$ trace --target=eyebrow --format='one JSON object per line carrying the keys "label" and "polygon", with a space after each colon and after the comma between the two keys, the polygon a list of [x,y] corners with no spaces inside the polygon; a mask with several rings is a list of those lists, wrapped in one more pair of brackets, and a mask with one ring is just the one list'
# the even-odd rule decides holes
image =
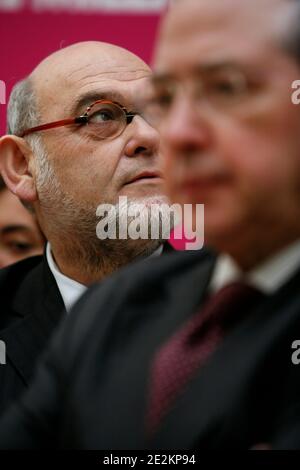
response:
{"label": "eyebrow", "polygon": [[31,228],[28,227],[24,225],[9,225],[7,226],[6,226],[0,230],[0,234],[2,235],[13,234],[11,233],[22,232],[30,233],[32,232]]}
{"label": "eyebrow", "polygon": [[[242,69],[244,65],[231,61],[222,61],[222,62],[202,64],[196,66],[192,68],[192,71],[195,75],[203,73],[208,73],[217,72],[224,69]],[[154,72],[151,79],[152,83],[157,83],[162,82],[165,80],[172,79],[174,74],[168,72],[164,73],[157,72],[157,73]]]}
{"label": "eyebrow", "polygon": [[199,67],[195,67],[194,71],[197,73],[198,72],[213,72],[218,71],[224,69],[238,69],[242,68],[242,65],[232,61],[222,61],[224,62],[211,63],[200,65]]}
{"label": "eyebrow", "polygon": [[120,93],[116,91],[112,90],[102,90],[100,91],[91,91],[84,94],[80,96],[76,99],[71,111],[72,115],[76,115],[84,111],[84,108],[86,108],[94,102],[102,99],[106,99],[117,102],[122,105],[125,99],[124,96]]}

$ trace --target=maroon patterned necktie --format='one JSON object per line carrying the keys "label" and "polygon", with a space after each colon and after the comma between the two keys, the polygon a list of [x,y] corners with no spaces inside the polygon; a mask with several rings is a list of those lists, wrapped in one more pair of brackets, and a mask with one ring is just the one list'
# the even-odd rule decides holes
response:
{"label": "maroon patterned necktie", "polygon": [[161,421],[171,408],[178,397],[196,373],[206,362],[215,350],[227,331],[231,327],[263,298],[263,294],[255,288],[240,282],[235,282],[226,286],[216,293],[209,297],[203,305],[200,312],[196,314],[157,351],[154,358],[150,375],[149,405],[146,420],[147,433],[151,436],[156,431]]}

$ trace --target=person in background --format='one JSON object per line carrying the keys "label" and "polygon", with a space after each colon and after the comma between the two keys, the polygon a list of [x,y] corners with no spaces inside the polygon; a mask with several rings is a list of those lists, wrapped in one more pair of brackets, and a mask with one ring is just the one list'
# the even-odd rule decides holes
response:
{"label": "person in background", "polygon": [[12,194],[6,186],[2,178],[0,176],[0,269],[30,256],[40,255],[44,252],[45,238],[41,232],[35,217],[23,206],[18,198]]}

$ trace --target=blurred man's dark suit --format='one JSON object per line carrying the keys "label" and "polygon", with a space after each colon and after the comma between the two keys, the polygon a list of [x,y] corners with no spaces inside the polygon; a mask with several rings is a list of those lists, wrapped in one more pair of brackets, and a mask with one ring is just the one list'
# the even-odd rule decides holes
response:
{"label": "blurred man's dark suit", "polygon": [[[7,365],[0,367],[0,415],[7,409],[11,402],[18,398],[31,381],[37,361],[44,349],[54,329],[66,314],[65,306],[56,281],[49,267],[46,255],[32,257],[0,270],[0,286],[1,304],[0,327],[0,340],[5,341]],[[173,252],[172,246],[167,242],[163,249],[163,254]]]}
{"label": "blurred man's dark suit", "polygon": [[[300,400],[300,371],[291,361],[291,344],[300,335],[300,269],[279,290],[267,298],[229,333],[207,363],[196,375],[152,439],[148,439],[145,431],[149,385],[149,372],[155,351],[194,313],[198,311],[210,281],[215,264],[215,255],[202,252],[176,254],[128,267],[84,295],[51,343],[32,386],[18,406],[14,406],[0,423],[0,448],[30,448],[125,449],[248,449],[260,443],[268,443],[274,448],[299,446],[295,429]],[[286,443],[285,436],[293,436]]]}
{"label": "blurred man's dark suit", "polygon": [[0,275],[1,308],[0,321],[0,339],[6,343],[6,364],[0,366],[0,415],[8,407],[10,403],[20,395],[28,385],[32,377],[36,362],[44,348],[54,329],[65,314],[64,304],[54,277],[50,270],[45,256],[36,256],[19,262],[1,270]]}

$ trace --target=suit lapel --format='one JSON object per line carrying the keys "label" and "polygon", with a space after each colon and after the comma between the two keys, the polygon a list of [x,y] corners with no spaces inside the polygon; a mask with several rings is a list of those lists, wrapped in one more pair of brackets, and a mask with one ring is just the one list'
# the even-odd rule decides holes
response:
{"label": "suit lapel", "polygon": [[10,326],[1,332],[1,339],[5,341],[6,345],[7,356],[9,360],[17,370],[27,385],[31,378],[37,358],[43,350],[52,332],[64,314],[64,305],[55,281],[45,258],[24,278],[17,291],[16,296],[12,303],[12,308],[14,315],[21,317]]}
{"label": "suit lapel", "polygon": [[[115,432],[112,427],[114,422],[108,416],[118,416],[118,434],[114,437],[116,446],[141,446],[131,448],[144,448],[145,418],[143,412],[147,407],[149,368],[152,362],[153,353],[196,309],[209,281],[215,261],[214,256],[207,256],[203,253],[175,253],[168,256],[165,263],[151,263],[151,269],[147,273],[153,280],[153,286],[144,290],[139,301],[136,297],[128,299],[131,311],[129,324],[125,313],[127,307],[125,302],[123,312],[117,319],[117,330],[130,332],[138,330],[142,318],[144,330],[142,334],[133,336],[131,345],[126,362],[126,384],[128,379],[132,385],[127,389],[122,381],[123,373],[119,372],[117,380],[113,380],[109,385],[110,389],[107,395],[112,397],[110,402],[102,413],[103,421],[109,423],[109,429],[105,428],[105,434],[104,443],[110,434]],[[127,432],[126,423],[134,421],[136,425],[132,427],[132,433]],[[122,392],[117,392],[118,397],[116,402],[113,397],[117,390]],[[121,439],[116,442],[117,436]],[[137,356],[136,351],[141,352]]]}
{"label": "suit lapel", "polygon": [[[147,410],[148,404],[148,397],[149,375],[152,362],[153,354],[192,314],[196,312],[206,291],[215,263],[215,256],[202,253],[190,252],[181,254],[175,253],[170,255],[170,265],[166,268],[166,272],[162,273],[163,266],[160,270],[159,282],[155,287],[156,292],[152,294],[152,302],[144,301],[144,306],[151,306],[151,310],[147,312],[144,307],[143,316],[149,319],[148,323],[144,326],[145,330],[143,334],[139,336],[139,343],[132,348],[132,356],[129,360],[130,368],[130,373],[135,392],[132,396],[132,401],[129,406],[121,400],[121,409],[114,411],[120,416],[124,417],[119,421],[125,423],[133,419],[133,410]],[[145,449],[143,440],[145,431],[145,417],[143,413],[138,413],[139,421],[134,433],[129,436],[131,442],[139,442],[141,447]],[[138,349],[145,356],[135,356]],[[174,256],[174,268],[172,264],[171,256]],[[178,264],[178,255],[182,261]],[[167,277],[167,282],[161,278]]]}
{"label": "suit lapel", "polygon": [[[226,432],[234,427],[238,406],[247,396],[250,402],[241,407],[242,412],[249,415],[243,422],[252,421],[255,410],[251,410],[251,399],[248,392],[253,383],[259,383],[258,377],[264,377],[266,381],[262,389],[266,388],[271,391],[269,395],[276,403],[276,393],[280,386],[272,386],[269,382],[270,370],[280,366],[284,360],[290,362],[290,332],[299,328],[300,295],[299,291],[300,275],[300,270],[291,280],[276,293],[268,298],[227,336],[210,360],[189,384],[185,392],[178,400],[175,407],[168,415],[148,448],[175,449],[189,449],[201,446],[207,449],[213,447],[211,442],[217,442],[219,436],[223,431],[224,423],[228,424]],[[280,380],[280,374],[275,372],[271,376]],[[240,429],[240,440],[247,438]],[[238,447],[238,440],[239,432],[236,432],[235,441]],[[261,398],[258,394],[257,399],[257,404]],[[225,440],[224,434],[221,441]],[[283,366],[286,370],[286,362]],[[267,400],[265,407],[269,405]],[[261,367],[265,368],[262,373]]]}
{"label": "suit lapel", "polygon": [[[147,327],[151,332],[153,328],[153,336],[149,334],[149,348],[157,347],[164,341],[186,321],[192,314],[196,312],[206,292],[207,286],[211,277],[216,259],[214,255],[208,252],[204,253],[188,252],[183,253],[173,252],[164,258],[168,258],[168,264],[164,265],[160,263],[151,265],[157,269],[152,271],[153,284],[150,289],[149,284],[147,291],[143,290],[143,294],[139,302],[135,301],[135,313],[131,313],[130,320],[131,325],[137,324],[142,314],[143,319],[146,317],[150,319],[150,324],[147,323]],[[125,328],[132,328],[127,324],[128,319],[124,316]],[[177,261],[179,256],[181,262]],[[122,318],[118,321],[122,322]]]}
{"label": "suit lapel", "polygon": [[[165,317],[168,323],[177,327],[194,313],[197,311],[198,305],[200,305],[206,292],[214,267],[216,259],[214,255],[210,254],[206,255],[193,252],[185,253],[185,254],[193,263],[189,270],[182,275],[171,277],[170,282],[166,284],[165,298],[169,301],[164,303],[169,312]],[[179,266],[179,271],[182,269]],[[169,320],[171,316],[172,321]]]}

